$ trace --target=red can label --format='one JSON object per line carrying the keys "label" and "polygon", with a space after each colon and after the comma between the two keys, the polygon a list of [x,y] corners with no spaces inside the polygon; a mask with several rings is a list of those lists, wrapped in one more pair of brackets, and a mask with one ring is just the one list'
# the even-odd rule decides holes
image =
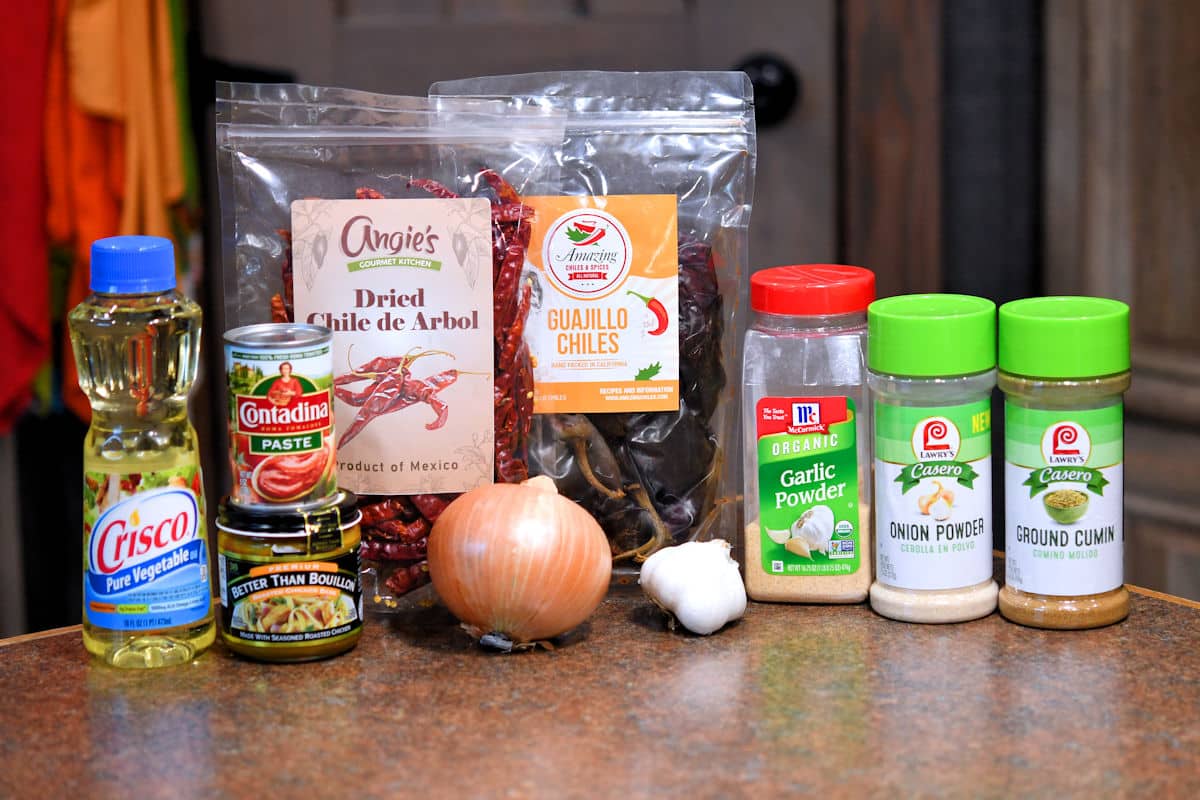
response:
{"label": "red can label", "polygon": [[[226,334],[226,359],[230,406],[230,453],[234,485],[230,499],[241,505],[304,505],[324,501],[337,491],[336,458],[333,423],[331,347],[327,330],[322,341],[304,341],[318,336],[319,328],[274,324],[238,329]],[[288,339],[288,328],[297,328],[295,346],[283,347],[276,343]],[[271,346],[256,343],[270,338]]]}

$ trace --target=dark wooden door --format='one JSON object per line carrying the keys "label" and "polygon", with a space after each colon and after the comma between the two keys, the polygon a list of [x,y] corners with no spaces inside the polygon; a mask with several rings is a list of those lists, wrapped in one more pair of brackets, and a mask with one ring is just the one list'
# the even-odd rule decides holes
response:
{"label": "dark wooden door", "polygon": [[1131,582],[1200,600],[1200,471],[1195,464],[1200,445],[1200,205],[1200,5],[1190,0],[1156,0],[1152,3],[1075,0],[1055,0],[1047,4],[1046,114],[1047,120],[1045,231],[1046,283],[1049,292],[1094,294],[1119,298],[1132,304],[1133,385],[1127,397],[1126,462],[1126,575]]}

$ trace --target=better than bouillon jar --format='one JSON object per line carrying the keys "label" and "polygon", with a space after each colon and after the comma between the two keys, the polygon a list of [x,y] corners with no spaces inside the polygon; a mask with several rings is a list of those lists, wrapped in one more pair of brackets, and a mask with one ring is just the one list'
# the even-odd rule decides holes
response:
{"label": "better than bouillon jar", "polygon": [[281,506],[312,507],[328,503],[337,490],[332,381],[332,333],[321,326],[289,323],[265,323],[232,329],[224,335],[229,402],[230,455],[233,479],[230,502],[249,508],[276,509]]}
{"label": "better than bouillon jar", "polygon": [[999,594],[999,610],[1009,620],[1034,627],[1068,629],[1100,627],[1127,617],[1130,597],[1123,583],[1123,394],[1130,386],[1129,308],[1117,300],[1085,297],[1045,297],[1008,302],[999,309],[999,385],[1005,394],[1006,584]]}
{"label": "better than bouillon jar", "polygon": [[235,653],[263,661],[289,662],[312,660],[339,654],[353,648],[361,635],[363,607],[359,557],[361,512],[356,509],[357,497],[343,491],[330,503],[314,510],[274,511],[266,512],[242,508],[227,501],[221,504],[217,525],[221,633],[224,644]]}
{"label": "better than bouillon jar", "polygon": [[874,394],[875,459],[876,579],[869,592],[872,609],[884,616],[908,622],[947,623],[984,617],[996,609],[998,587],[993,579],[992,532],[991,397],[996,375],[995,305],[988,299],[960,295],[931,294],[894,297],[876,301],[868,309],[869,345],[869,382]]}

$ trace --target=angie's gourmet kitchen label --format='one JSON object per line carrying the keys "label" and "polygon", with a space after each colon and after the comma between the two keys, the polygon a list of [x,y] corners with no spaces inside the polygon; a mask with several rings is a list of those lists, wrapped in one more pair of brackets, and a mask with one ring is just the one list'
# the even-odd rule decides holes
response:
{"label": "angie's gourmet kitchen label", "polygon": [[292,204],[294,279],[296,321],[332,328],[339,485],[360,494],[404,494],[464,491],[492,480],[494,452],[491,206],[486,198],[438,199],[299,200]]}
{"label": "angie's gourmet kitchen label", "polygon": [[679,406],[678,250],[675,195],[631,195],[600,197],[531,197],[523,201],[537,210],[528,257],[536,271],[537,288],[527,328],[535,363],[534,412],[615,412],[677,410]]}

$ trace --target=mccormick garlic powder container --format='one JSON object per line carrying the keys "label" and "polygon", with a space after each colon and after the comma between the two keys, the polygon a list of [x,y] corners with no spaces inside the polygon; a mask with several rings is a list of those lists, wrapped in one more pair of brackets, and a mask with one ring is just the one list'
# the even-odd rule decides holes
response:
{"label": "mccormick garlic powder container", "polygon": [[867,306],[874,300],[874,273],[856,266],[811,264],[768,268],[751,276],[751,305],[754,315],[744,341],[742,377],[745,535],[745,579],[748,596],[759,601],[856,603],[867,599],[872,570],[870,493],[871,410],[866,387]]}
{"label": "mccormick garlic powder container", "polygon": [[330,499],[337,489],[332,383],[332,332],[314,324],[268,323],[235,328],[224,335],[229,402],[230,455],[233,480],[230,502],[247,508],[276,509],[282,506],[316,507]]}

